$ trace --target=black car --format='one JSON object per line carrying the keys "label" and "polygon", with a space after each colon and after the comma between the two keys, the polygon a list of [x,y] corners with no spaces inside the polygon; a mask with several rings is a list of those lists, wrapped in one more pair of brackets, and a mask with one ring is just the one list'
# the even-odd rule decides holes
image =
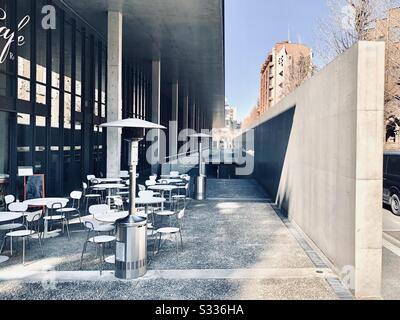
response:
{"label": "black car", "polygon": [[384,155],[384,180],[383,203],[391,206],[392,213],[400,217],[400,152],[385,152]]}

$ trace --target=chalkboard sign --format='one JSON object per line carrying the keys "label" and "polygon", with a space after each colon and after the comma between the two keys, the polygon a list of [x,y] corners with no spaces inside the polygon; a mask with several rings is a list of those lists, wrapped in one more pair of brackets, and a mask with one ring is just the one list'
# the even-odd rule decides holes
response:
{"label": "chalkboard sign", "polygon": [[40,174],[36,174],[36,175],[25,177],[25,189],[25,193],[24,191],[25,196],[25,200],[36,199],[45,197],[44,188],[44,175]]}

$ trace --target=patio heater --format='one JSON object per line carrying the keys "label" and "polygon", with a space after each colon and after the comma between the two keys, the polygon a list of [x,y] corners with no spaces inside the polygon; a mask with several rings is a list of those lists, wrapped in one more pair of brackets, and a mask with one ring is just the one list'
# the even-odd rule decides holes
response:
{"label": "patio heater", "polygon": [[198,134],[194,134],[189,137],[198,139],[199,145],[199,174],[197,178],[196,179],[196,200],[204,200],[206,197],[206,178],[205,162],[204,164],[203,159],[202,152],[203,154],[202,140],[204,139],[208,139],[212,138],[212,136],[205,134],[202,133]]}
{"label": "patio heater", "polygon": [[130,137],[125,140],[129,142],[129,192],[129,215],[125,218],[121,219],[116,222],[117,232],[117,236],[115,258],[115,276],[120,279],[127,279],[125,280],[135,279],[144,276],[147,271],[147,219],[136,215],[136,208],[135,204],[136,192],[136,168],[138,164],[138,156],[139,142],[145,138],[145,129],[166,129],[165,127],[139,119],[126,119],[103,124],[100,127],[109,128],[122,128],[124,137]]}

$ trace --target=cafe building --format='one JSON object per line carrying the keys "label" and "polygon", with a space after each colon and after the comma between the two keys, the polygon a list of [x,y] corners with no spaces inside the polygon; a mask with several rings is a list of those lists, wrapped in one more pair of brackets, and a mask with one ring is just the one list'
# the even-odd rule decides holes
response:
{"label": "cafe building", "polygon": [[[178,131],[189,128],[198,131],[224,125],[224,0],[113,1],[97,0],[78,1],[74,0],[0,0],[0,180],[3,191],[18,195],[23,180],[18,174],[19,168],[32,167],[35,174],[43,174],[45,178],[45,191],[48,196],[66,194],[80,187],[86,176],[90,174],[100,177],[112,176],[127,168],[128,147],[118,129],[103,129],[100,125],[105,122],[128,118],[142,119],[170,127],[170,120],[178,124],[167,132],[169,144],[165,156],[175,155],[178,149]],[[138,172],[150,172],[152,168],[146,159],[146,151],[150,141],[141,141]]]}

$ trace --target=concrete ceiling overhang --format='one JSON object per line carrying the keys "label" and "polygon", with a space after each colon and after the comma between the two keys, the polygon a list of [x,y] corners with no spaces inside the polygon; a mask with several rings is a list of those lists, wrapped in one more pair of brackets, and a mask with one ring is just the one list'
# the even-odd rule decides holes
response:
{"label": "concrete ceiling overhang", "polygon": [[92,26],[106,39],[107,35],[107,11],[121,11],[123,15],[123,35],[124,59],[141,60],[149,61],[161,58],[162,78],[163,83],[171,83],[178,79],[181,88],[188,89],[191,95],[196,100],[196,104],[206,109],[208,116],[214,127],[222,127],[224,122],[225,81],[224,74],[224,0],[86,0],[82,1],[72,0],[61,0],[64,4],[71,8]]}

